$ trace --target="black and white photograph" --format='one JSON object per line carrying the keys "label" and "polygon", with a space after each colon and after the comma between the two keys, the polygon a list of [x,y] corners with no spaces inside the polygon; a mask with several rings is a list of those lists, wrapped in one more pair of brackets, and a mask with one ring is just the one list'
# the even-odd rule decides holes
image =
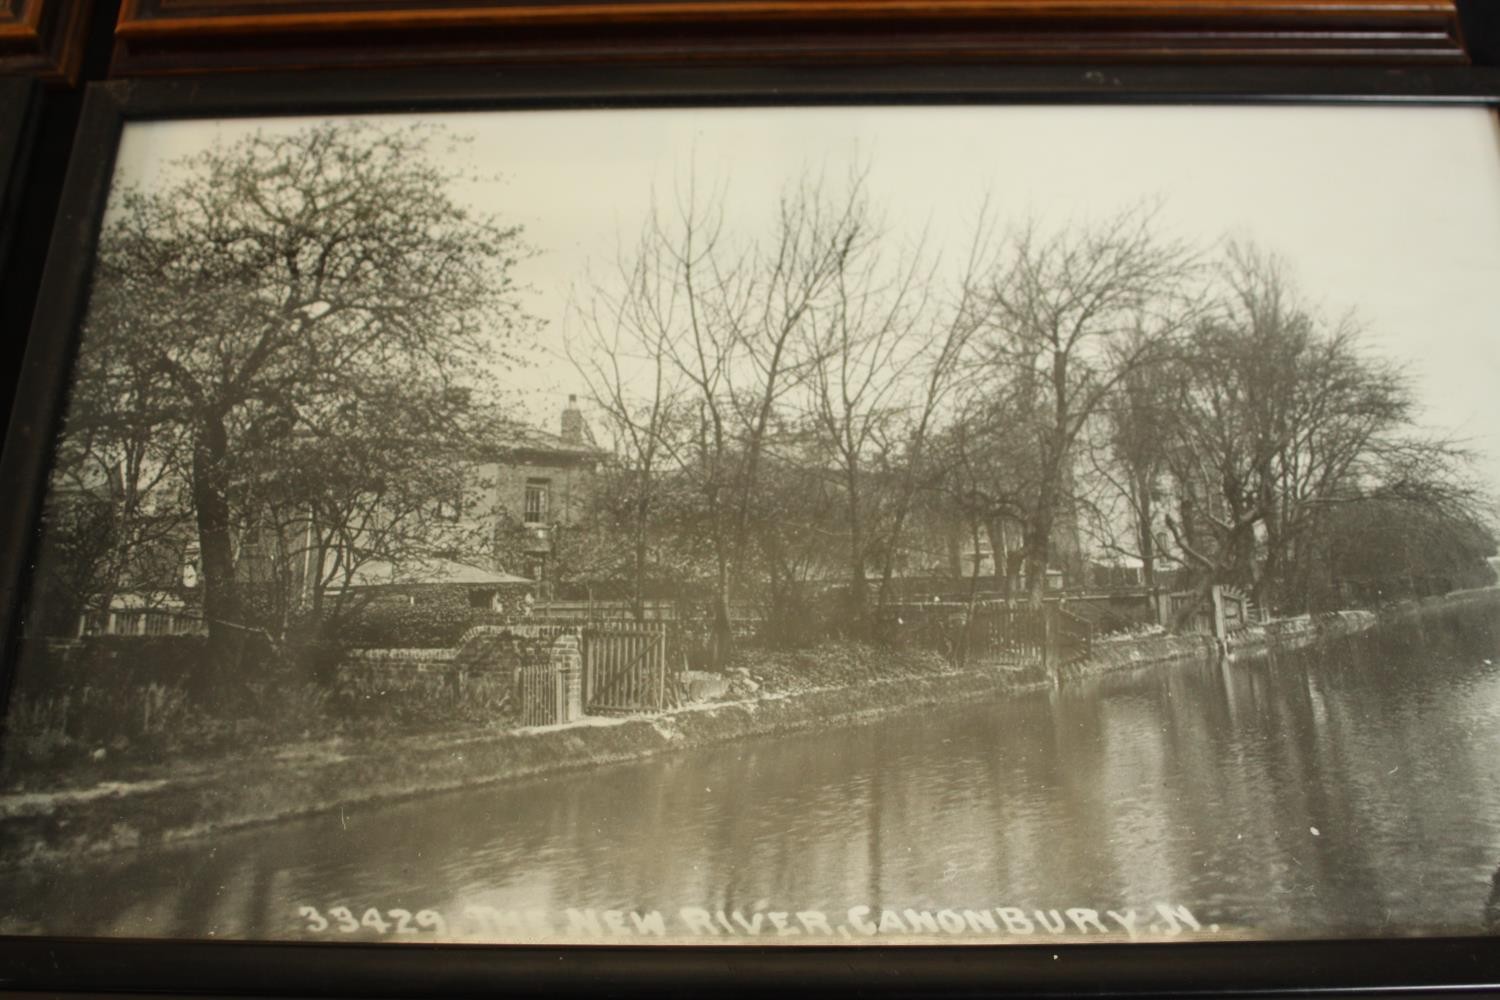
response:
{"label": "black and white photograph", "polygon": [[503,110],[128,121],[120,137],[49,466],[0,733],[0,934],[98,938],[480,944],[1001,945],[1478,936],[1500,933],[1500,125],[1487,107],[957,105]]}

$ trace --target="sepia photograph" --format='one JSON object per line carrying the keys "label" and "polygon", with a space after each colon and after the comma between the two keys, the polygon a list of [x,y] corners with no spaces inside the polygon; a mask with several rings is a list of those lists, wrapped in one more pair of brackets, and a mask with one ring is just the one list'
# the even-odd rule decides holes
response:
{"label": "sepia photograph", "polygon": [[119,140],[52,452],[0,729],[0,935],[326,942],[674,945],[1007,945],[1500,935],[1500,122],[1488,107],[937,105],[522,110],[128,121]]}

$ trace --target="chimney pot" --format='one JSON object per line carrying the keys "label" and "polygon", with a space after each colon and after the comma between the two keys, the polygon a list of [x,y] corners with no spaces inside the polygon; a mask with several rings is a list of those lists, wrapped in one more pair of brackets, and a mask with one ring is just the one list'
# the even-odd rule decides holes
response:
{"label": "chimney pot", "polygon": [[576,394],[570,394],[568,398],[568,405],[562,412],[560,429],[563,442],[569,445],[581,445],[587,443],[588,435],[584,422],[583,416],[576,404]]}

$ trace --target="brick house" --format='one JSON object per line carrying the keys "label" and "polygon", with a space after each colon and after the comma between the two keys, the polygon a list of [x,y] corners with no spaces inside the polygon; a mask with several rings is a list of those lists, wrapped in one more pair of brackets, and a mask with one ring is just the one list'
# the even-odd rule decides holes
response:
{"label": "brick house", "polygon": [[475,463],[472,474],[478,489],[464,500],[468,516],[493,520],[491,569],[532,579],[543,594],[550,592],[559,531],[578,522],[585,513],[592,481],[606,455],[597,443],[574,395],[569,396],[556,433],[508,421],[497,432],[492,449]]}

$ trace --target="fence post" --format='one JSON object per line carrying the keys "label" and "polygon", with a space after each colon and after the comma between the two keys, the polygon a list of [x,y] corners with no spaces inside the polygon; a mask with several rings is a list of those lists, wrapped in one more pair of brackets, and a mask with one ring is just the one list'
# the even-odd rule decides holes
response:
{"label": "fence post", "polygon": [[1211,588],[1212,614],[1212,626],[1215,642],[1221,654],[1227,650],[1227,627],[1225,618],[1224,597],[1222,587],[1215,583]]}
{"label": "fence post", "polygon": [[577,635],[563,634],[558,636],[551,647],[550,662],[554,674],[557,693],[557,722],[568,722],[576,720],[583,715],[582,696],[582,659]]}
{"label": "fence post", "polygon": [[1044,673],[1050,673],[1056,659],[1054,649],[1056,640],[1054,623],[1055,615],[1054,606],[1044,604],[1042,608],[1042,665]]}

